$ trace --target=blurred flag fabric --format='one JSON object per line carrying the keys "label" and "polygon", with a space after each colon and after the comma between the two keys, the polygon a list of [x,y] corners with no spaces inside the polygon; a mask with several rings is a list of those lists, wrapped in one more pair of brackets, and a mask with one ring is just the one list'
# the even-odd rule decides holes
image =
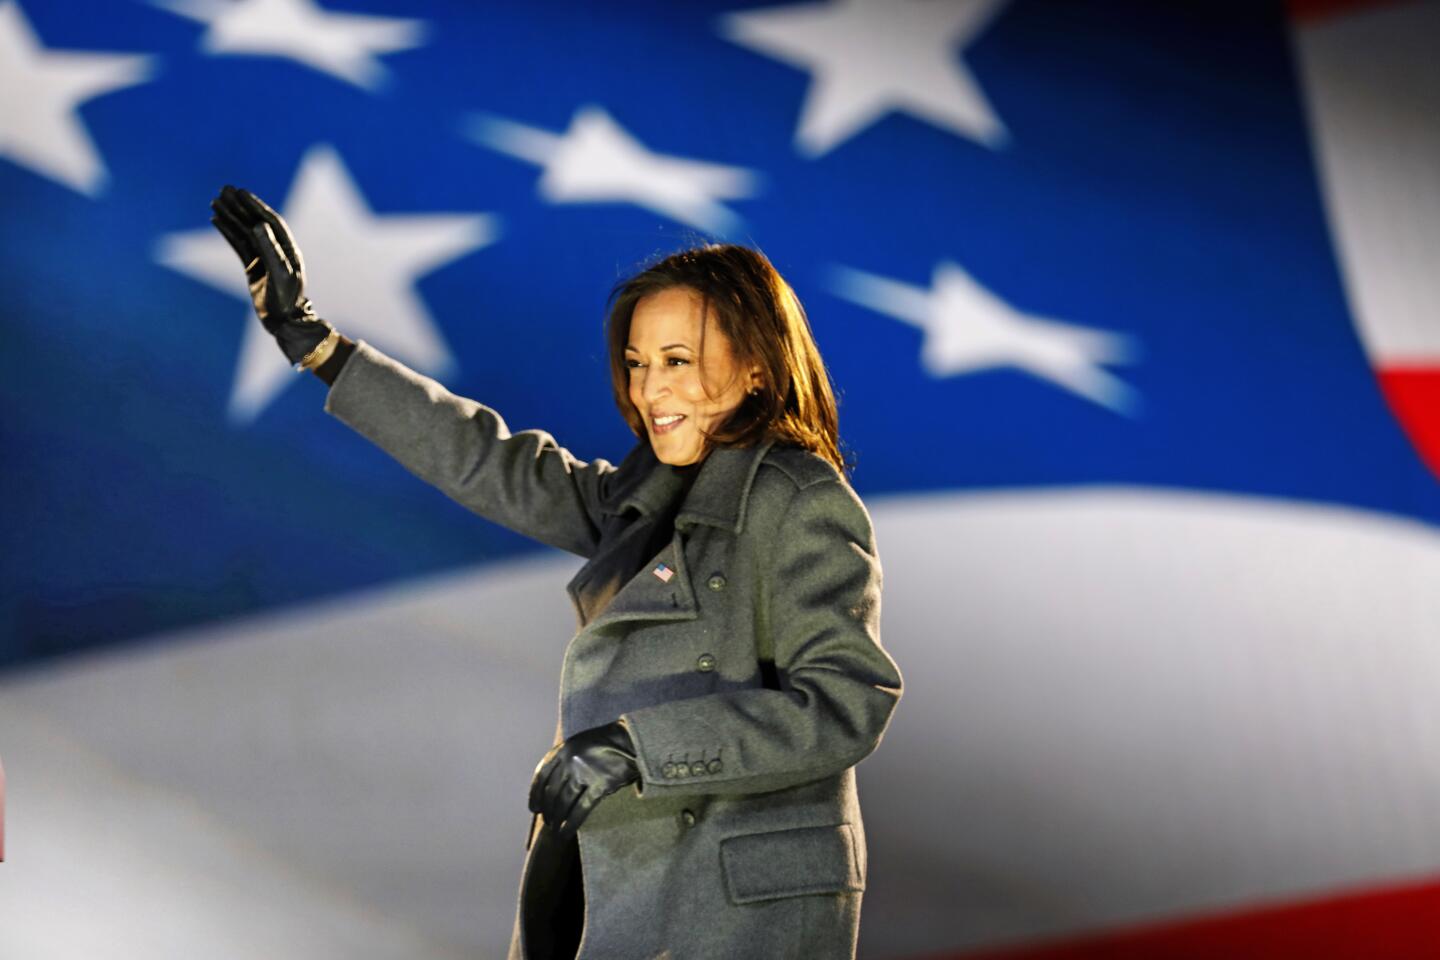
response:
{"label": "blurred flag fabric", "polygon": [[859,952],[866,957],[1440,956],[1440,77],[1440,3],[1295,0],[1290,5],[1126,2],[484,3],[449,0],[0,0],[0,265],[4,568],[0,631],[0,748],[9,782],[0,910],[0,957],[502,957],[524,856],[527,781],[553,730],[559,662],[574,625],[562,586],[579,563],[466,513],[323,412],[324,384],[293,373],[252,316],[239,263],[208,223],[208,202],[225,182],[248,187],[280,209],[298,234],[317,310],[341,329],[587,458],[620,459],[635,441],[611,405],[601,325],[609,287],[651,257],[709,239],[757,244],[797,288],[832,373],[886,574],[883,631],[907,688],[884,744],[859,770],[871,854]]}

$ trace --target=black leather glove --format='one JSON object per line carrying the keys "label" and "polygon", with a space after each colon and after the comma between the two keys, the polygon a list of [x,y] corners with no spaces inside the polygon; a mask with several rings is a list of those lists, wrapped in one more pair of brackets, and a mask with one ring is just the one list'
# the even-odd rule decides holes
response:
{"label": "black leather glove", "polygon": [[304,296],[304,262],[287,225],[280,215],[251,192],[226,185],[211,205],[215,215],[210,220],[230,244],[242,261],[256,312],[267,331],[274,335],[291,365],[297,364],[331,333],[331,326],[316,315],[309,299]]}
{"label": "black leather glove", "polygon": [[551,749],[538,765],[531,784],[529,810],[542,815],[546,823],[563,840],[568,840],[603,798],[640,778],[633,741],[622,721],[617,721],[579,732]]}

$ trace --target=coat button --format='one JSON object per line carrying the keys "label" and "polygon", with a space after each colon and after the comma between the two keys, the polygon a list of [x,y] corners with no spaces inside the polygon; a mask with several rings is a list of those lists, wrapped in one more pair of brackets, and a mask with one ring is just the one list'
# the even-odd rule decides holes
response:
{"label": "coat button", "polygon": [[703,776],[706,772],[706,764],[700,761],[696,761],[690,765],[689,771],[692,776]]}
{"label": "coat button", "polygon": [[709,774],[717,774],[721,773],[723,769],[723,765],[720,759],[717,758],[710,761],[707,766],[707,770]]}
{"label": "coat button", "polygon": [[679,816],[681,825],[686,828],[694,826],[696,822],[696,816],[694,812],[688,809],[683,809]]}
{"label": "coat button", "polygon": [[707,582],[708,587],[713,591],[718,591],[723,590],[726,584],[726,579],[721,573],[716,573],[711,575]]}
{"label": "coat button", "polygon": [[672,762],[667,762],[662,767],[662,775],[666,778],[674,778],[676,775],[676,765]]}
{"label": "coat button", "polygon": [[717,660],[712,654],[706,653],[699,656],[696,663],[697,669],[701,672],[710,672],[716,669],[717,664]]}

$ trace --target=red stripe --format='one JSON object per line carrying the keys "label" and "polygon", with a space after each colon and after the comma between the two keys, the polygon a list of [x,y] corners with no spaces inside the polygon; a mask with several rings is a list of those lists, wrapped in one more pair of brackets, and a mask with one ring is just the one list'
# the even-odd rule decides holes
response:
{"label": "red stripe", "polygon": [[1322,20],[1357,12],[1371,8],[1394,6],[1402,2],[1413,2],[1413,0],[1287,0],[1286,4],[1292,20],[1304,22]]}
{"label": "red stripe", "polygon": [[1428,366],[1417,367],[1387,367],[1377,371],[1381,388],[1392,411],[1402,424],[1417,449],[1421,458],[1436,477],[1440,480],[1440,365]]}
{"label": "red stripe", "polygon": [[1037,946],[933,955],[924,960],[1290,960],[1435,960],[1440,957],[1440,880],[1424,884],[1365,892],[1186,921],[1145,926]]}

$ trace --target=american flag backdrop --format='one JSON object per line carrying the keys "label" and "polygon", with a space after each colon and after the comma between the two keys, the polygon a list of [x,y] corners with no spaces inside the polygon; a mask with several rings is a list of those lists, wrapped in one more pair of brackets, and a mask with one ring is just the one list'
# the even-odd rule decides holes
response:
{"label": "american flag backdrop", "polygon": [[580,563],[465,512],[323,412],[324,384],[293,372],[253,316],[238,259],[209,224],[208,202],[225,182],[250,188],[282,212],[298,236],[319,315],[524,429],[543,428],[579,457],[619,460],[635,441],[611,403],[601,322],[608,289],[653,256],[714,238],[759,246],[798,290],[836,385],[857,488],[873,515],[885,577],[883,638],[907,685],[882,747],[858,768],[871,856],[859,947],[862,957],[1440,957],[1440,27],[1440,3],[1331,0],[1244,3],[963,0],[596,4],[381,0],[0,0],[0,366],[4,551],[0,606],[0,757],[4,761],[0,958],[503,957],[524,853],[528,780],[554,729],[559,660],[575,625],[562,586]]}

